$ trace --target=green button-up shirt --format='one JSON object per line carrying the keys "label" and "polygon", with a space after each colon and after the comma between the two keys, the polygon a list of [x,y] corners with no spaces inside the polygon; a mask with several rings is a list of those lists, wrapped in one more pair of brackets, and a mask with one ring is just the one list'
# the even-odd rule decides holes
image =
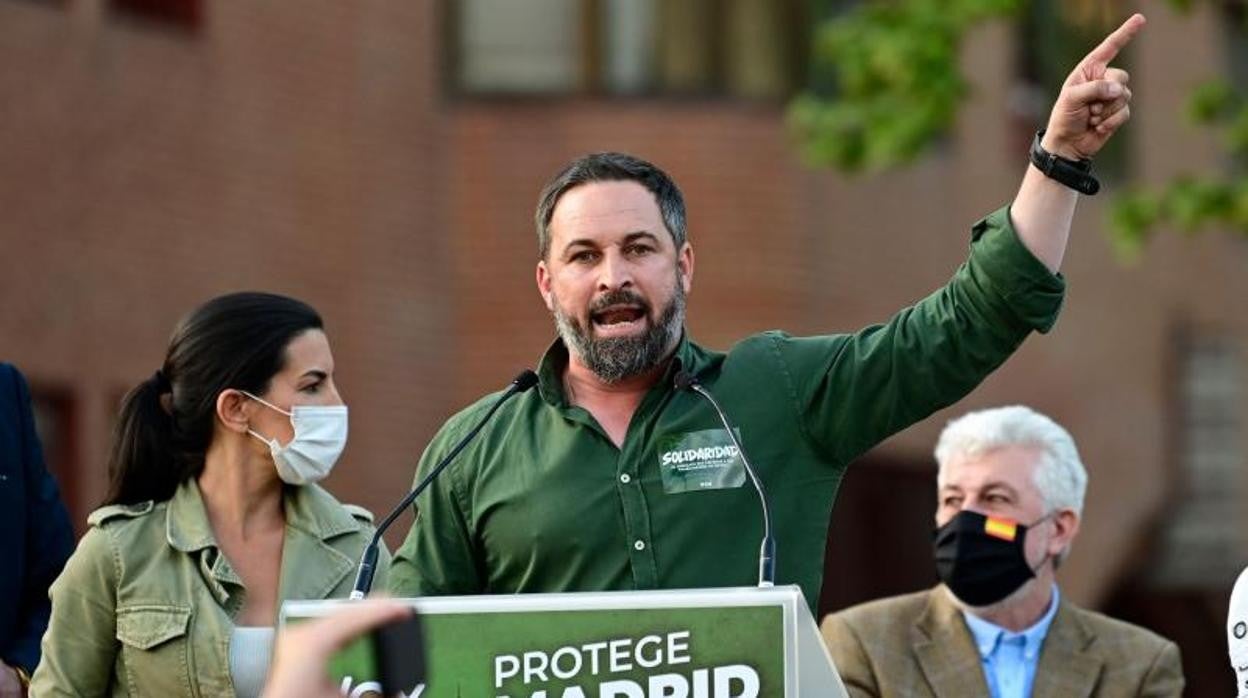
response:
{"label": "green button-up shirt", "polygon": [[[881,440],[961,398],[1002,363],[1032,330],[1048,331],[1060,309],[1065,285],[1020,243],[1003,208],[975,225],[969,259],[946,286],[888,321],[853,334],[798,338],[776,331],[748,337],[724,354],[682,339],[664,377],[651,388],[632,418],[623,444],[618,449],[589,412],[568,403],[560,380],[568,360],[567,348],[558,340],[540,361],[538,389],[513,398],[417,501],[417,517],[391,568],[391,590],[403,596],[452,594],[618,590],[750,585],[756,583],[762,523],[757,495],[738,469],[720,466],[735,459],[715,412],[698,395],[674,390],[671,379],[680,369],[692,373],[723,404],[768,492],[777,544],[777,583],[798,583],[813,609],[818,600],[829,516],[846,465]],[[490,395],[451,418],[426,450],[416,475],[422,476],[473,427],[497,397]]]}

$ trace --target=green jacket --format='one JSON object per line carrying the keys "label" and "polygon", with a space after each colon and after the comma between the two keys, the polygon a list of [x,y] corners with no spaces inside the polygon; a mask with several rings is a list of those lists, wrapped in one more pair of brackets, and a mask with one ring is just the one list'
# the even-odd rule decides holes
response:
{"label": "green jacket", "polygon": [[[243,605],[246,588],[216,544],[196,482],[188,479],[167,502],[102,507],[89,517],[90,528],[51,589],[52,614],[42,645],[43,658],[32,680],[33,696],[235,696],[229,669],[229,642],[234,618]],[[283,600],[346,597],[352,588],[357,561],[373,532],[371,514],[362,508],[341,504],[321,487],[287,487],[284,503],[286,526],[282,557],[279,598]],[[384,549],[377,573],[378,585],[384,585],[390,560]]]}

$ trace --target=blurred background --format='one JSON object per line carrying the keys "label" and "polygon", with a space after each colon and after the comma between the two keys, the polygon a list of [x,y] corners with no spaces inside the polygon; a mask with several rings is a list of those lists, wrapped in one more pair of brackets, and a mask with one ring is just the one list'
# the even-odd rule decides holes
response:
{"label": "blurred background", "polygon": [[[831,521],[822,611],[930,585],[935,437],[947,419],[972,408],[1022,402],[1051,415],[1073,432],[1091,476],[1083,530],[1060,578],[1068,598],[1157,630],[1180,643],[1192,696],[1229,693],[1224,621],[1230,586],[1248,560],[1248,311],[1248,188],[1242,185],[1248,119],[1235,108],[1248,83],[1245,1],[896,0],[901,15],[871,15],[871,0],[272,0],[261,4],[195,0],[0,0],[0,359],[15,363],[31,379],[45,451],[80,533],[104,494],[106,445],[121,396],[158,368],[175,322],[196,305],[220,293],[254,288],[290,294],[314,304],[324,316],[352,420],[350,446],[327,486],[341,499],[384,513],[411,483],[415,461],[445,417],[537,361],[554,332],[534,285],[533,209],[540,186],[567,161],[587,151],[624,150],[655,161],[683,186],[699,263],[688,315],[693,338],[722,350],[749,333],[778,327],[799,334],[851,331],[882,320],[943,284],[965,256],[972,222],[1011,200],[1025,167],[1027,147],[1066,72],[1100,37],[1136,9],[1150,22],[1121,63],[1132,72],[1132,120],[1096,165],[1105,189],[1081,202],[1063,272],[1070,283],[1066,307],[1053,333],[1033,338],[969,398],[887,441],[851,468]],[[409,525],[404,519],[388,539],[395,546]]]}

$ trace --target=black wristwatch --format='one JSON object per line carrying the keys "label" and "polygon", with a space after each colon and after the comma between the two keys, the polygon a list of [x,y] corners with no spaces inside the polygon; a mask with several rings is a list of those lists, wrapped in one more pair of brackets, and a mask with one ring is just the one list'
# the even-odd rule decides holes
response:
{"label": "black wristwatch", "polygon": [[1091,161],[1087,159],[1071,160],[1046,151],[1041,144],[1045,130],[1039,130],[1036,135],[1030,148],[1030,161],[1046,176],[1085,195],[1094,195],[1099,191],[1100,185],[1098,181],[1091,173]]}

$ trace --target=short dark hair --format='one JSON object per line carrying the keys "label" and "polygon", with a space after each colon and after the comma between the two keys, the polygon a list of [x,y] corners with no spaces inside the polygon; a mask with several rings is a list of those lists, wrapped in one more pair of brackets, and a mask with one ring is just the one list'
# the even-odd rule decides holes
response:
{"label": "short dark hair", "polygon": [[217,396],[226,389],[238,389],[261,395],[267,392],[271,379],[285,367],[287,345],[305,331],[324,328],[316,310],[299,300],[271,293],[245,292],[215,297],[192,312],[176,328],[160,370],[125,396],[112,442],[109,460],[109,489],[104,504],[134,504],[149,500],[168,500],[183,481],[198,476],[204,466],[204,458],[214,434]]}
{"label": "short dark hair", "polygon": [[633,181],[640,184],[653,194],[666,227],[677,249],[681,248],[687,239],[686,214],[683,196],[674,181],[658,167],[644,160],[627,154],[615,152],[602,152],[584,155],[571,162],[543,188],[536,211],[535,220],[540,259],[546,259],[549,253],[550,243],[549,225],[559,199],[568,191],[585,183],[607,181]]}

